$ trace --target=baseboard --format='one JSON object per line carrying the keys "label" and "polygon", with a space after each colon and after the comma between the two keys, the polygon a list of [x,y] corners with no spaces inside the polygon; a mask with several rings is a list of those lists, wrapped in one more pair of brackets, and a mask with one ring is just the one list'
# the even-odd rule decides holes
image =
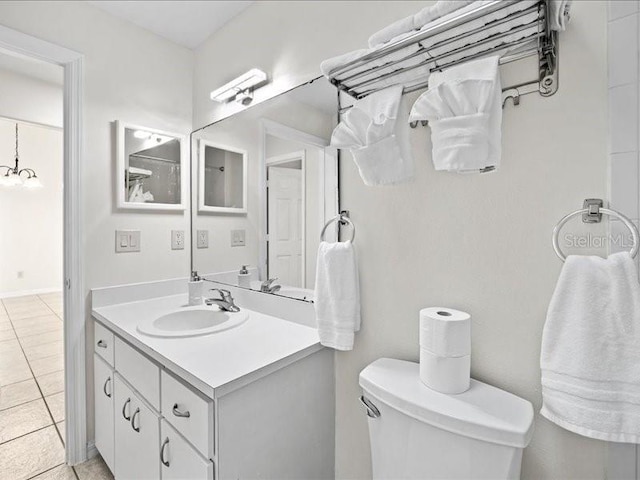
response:
{"label": "baseboard", "polygon": [[95,445],[95,441],[92,441],[87,443],[87,460],[88,460],[98,455],[98,451]]}
{"label": "baseboard", "polygon": [[62,292],[62,287],[58,288],[49,288],[29,290],[18,291],[8,292],[0,292],[0,299],[4,298],[8,298],[24,296],[46,294],[51,293]]}

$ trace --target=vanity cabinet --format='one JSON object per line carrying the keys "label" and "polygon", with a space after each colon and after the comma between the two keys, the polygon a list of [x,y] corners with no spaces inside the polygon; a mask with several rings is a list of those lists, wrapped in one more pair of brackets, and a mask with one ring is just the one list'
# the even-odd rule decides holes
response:
{"label": "vanity cabinet", "polygon": [[94,354],[94,387],[95,409],[95,442],[96,448],[100,451],[105,462],[112,471],[114,470],[114,370],[98,354]]}
{"label": "vanity cabinet", "polygon": [[[334,403],[333,353],[323,349],[290,361],[278,368],[268,366],[259,373],[242,376],[231,382],[212,388],[213,395],[207,395],[161,364],[162,357],[152,359],[136,347],[96,321],[95,367],[96,413],[96,446],[117,480],[159,479],[163,480],[276,478],[283,479],[317,478],[334,478]],[[97,344],[101,340],[108,341],[112,354]],[[111,365],[104,360],[105,355],[111,359]]]}

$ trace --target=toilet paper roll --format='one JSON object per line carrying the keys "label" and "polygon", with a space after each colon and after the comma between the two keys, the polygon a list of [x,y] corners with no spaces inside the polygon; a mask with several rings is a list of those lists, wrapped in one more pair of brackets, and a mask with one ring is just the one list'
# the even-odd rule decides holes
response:
{"label": "toilet paper roll", "polygon": [[447,394],[459,394],[468,390],[470,386],[470,355],[458,357],[443,357],[434,354],[425,349],[420,349],[420,376],[422,383],[433,390]]}
{"label": "toilet paper roll", "polygon": [[440,307],[423,308],[420,312],[420,347],[440,356],[455,357],[470,355],[471,350],[471,318],[468,313],[448,308]]}

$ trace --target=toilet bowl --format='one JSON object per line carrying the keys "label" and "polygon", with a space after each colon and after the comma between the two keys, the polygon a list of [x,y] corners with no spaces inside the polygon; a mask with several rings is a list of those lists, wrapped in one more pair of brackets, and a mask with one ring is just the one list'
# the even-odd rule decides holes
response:
{"label": "toilet bowl", "polygon": [[363,390],[362,402],[368,417],[373,475],[373,479],[465,479],[519,479],[522,455],[532,436],[534,412],[531,403],[512,394],[472,379],[470,389],[460,395],[448,395],[431,390],[420,381],[418,363],[382,358],[367,366],[360,374],[360,384]]}

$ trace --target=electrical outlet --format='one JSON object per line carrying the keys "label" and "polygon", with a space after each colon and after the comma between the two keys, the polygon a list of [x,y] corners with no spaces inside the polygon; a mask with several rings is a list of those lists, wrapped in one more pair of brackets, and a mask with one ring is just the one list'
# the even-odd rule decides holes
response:
{"label": "electrical outlet", "polygon": [[207,230],[197,230],[197,248],[201,249],[208,248],[209,248],[209,231]]}
{"label": "electrical outlet", "polygon": [[232,230],[231,233],[231,247],[245,246],[245,230]]}
{"label": "electrical outlet", "polygon": [[133,252],[140,252],[140,244],[141,232],[138,230],[116,230],[116,236],[115,240],[116,242],[115,247],[116,253]]}
{"label": "electrical outlet", "polygon": [[183,230],[171,230],[171,246],[172,250],[183,250],[185,247],[185,234]]}

